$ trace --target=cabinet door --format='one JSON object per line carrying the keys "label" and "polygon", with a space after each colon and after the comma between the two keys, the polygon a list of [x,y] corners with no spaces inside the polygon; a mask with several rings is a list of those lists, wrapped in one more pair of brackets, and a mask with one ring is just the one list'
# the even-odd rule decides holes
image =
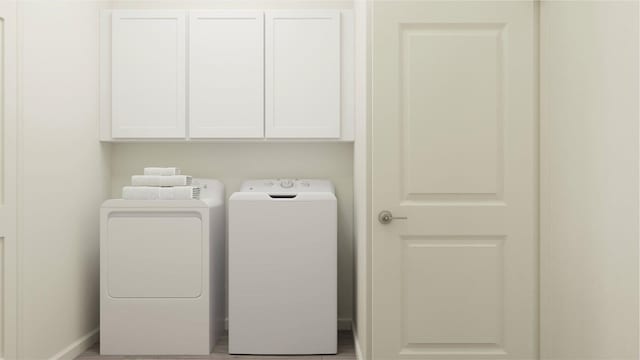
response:
{"label": "cabinet door", "polygon": [[341,63],[340,18],[340,11],[314,11],[270,11],[266,13],[265,79],[266,85],[265,117],[266,121],[266,136],[270,138],[340,138]]}
{"label": "cabinet door", "polygon": [[113,11],[112,16],[112,137],[117,138],[179,138],[185,136],[185,56],[186,16],[184,11]]}
{"label": "cabinet door", "polygon": [[264,16],[262,12],[250,11],[201,11],[190,13],[189,26],[189,131],[191,138],[255,138],[264,136],[264,54]]}

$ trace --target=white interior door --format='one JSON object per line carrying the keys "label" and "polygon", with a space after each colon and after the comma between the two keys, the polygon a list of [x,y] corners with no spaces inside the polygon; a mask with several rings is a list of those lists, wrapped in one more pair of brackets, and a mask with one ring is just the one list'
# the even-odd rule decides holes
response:
{"label": "white interior door", "polygon": [[[374,359],[531,359],[537,357],[537,189],[536,44],[536,14],[534,1],[484,2],[395,1],[373,3],[372,207],[375,216],[372,235],[372,348]],[[376,217],[381,210],[390,210],[394,216],[408,217],[381,224]]]}

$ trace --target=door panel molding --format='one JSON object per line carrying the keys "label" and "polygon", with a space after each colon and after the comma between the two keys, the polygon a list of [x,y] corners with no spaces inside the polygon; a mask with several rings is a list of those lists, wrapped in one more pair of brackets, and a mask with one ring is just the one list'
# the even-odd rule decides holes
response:
{"label": "door panel molding", "polygon": [[[403,244],[402,265],[403,339],[400,354],[409,355],[443,355],[452,354],[479,355],[506,355],[503,348],[504,338],[504,246],[506,238],[504,235],[401,235],[400,240]],[[461,305],[450,302],[461,289],[451,286],[451,279],[445,279],[446,274],[439,273],[437,266],[442,260],[453,267],[447,271],[454,273],[457,279],[456,284],[466,283],[466,287],[475,287],[480,293],[476,300],[483,299],[475,303],[474,314],[467,313],[462,315],[476,317],[475,324],[466,324],[456,320],[456,310]],[[436,283],[438,288],[431,287],[426,290],[418,285],[422,282]],[[424,303],[432,304],[427,311],[422,311],[419,306]],[[478,255],[483,256],[485,261],[473,263],[474,258]],[[428,332],[429,336],[420,336],[420,331]],[[446,332],[442,328],[442,322],[447,322]],[[488,286],[491,291],[485,291]],[[418,336],[411,336],[415,332]]]}
{"label": "door panel molding", "polygon": [[[504,181],[504,129],[503,120],[505,112],[505,65],[507,61],[504,49],[507,27],[505,23],[459,23],[401,22],[400,27],[400,97],[401,109],[400,119],[403,149],[400,159],[402,164],[404,200],[419,205],[435,202],[502,202]],[[459,72],[468,72],[468,81],[451,84],[449,79]],[[469,127],[476,126],[481,121],[487,125],[481,137],[468,131]],[[411,162],[420,161],[430,170],[424,173],[417,171],[411,172]],[[469,57],[474,57],[475,68],[470,68],[468,58],[458,49],[448,52],[448,47],[463,47]],[[416,47],[421,47],[426,56],[412,56]],[[426,134],[428,138],[415,138],[419,134]],[[416,101],[415,97],[422,97],[422,101]]]}

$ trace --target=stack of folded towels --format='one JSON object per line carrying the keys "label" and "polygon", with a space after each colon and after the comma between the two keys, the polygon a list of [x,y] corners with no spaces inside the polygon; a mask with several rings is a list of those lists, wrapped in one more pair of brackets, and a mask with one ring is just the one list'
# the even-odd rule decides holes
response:
{"label": "stack of folded towels", "polygon": [[123,199],[128,200],[180,200],[199,199],[200,195],[200,187],[192,185],[192,177],[187,175],[180,175],[180,169],[173,167],[162,168],[158,167],[149,167],[144,169],[144,175],[134,175],[131,179],[131,186],[124,186],[122,194]]}

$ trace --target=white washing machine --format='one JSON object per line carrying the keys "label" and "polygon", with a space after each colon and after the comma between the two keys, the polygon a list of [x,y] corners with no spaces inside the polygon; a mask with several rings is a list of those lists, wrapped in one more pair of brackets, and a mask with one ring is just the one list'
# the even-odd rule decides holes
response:
{"label": "white washing machine", "polygon": [[335,354],[337,350],[337,204],[333,185],[328,180],[253,180],[244,182],[240,191],[231,195],[229,202],[229,352],[233,354]]}
{"label": "white washing machine", "polygon": [[225,286],[225,197],[223,184],[216,180],[194,179],[194,183],[201,186],[201,200],[129,200],[115,199],[106,201],[101,209],[100,264],[100,353],[107,355],[208,355],[224,330]]}

